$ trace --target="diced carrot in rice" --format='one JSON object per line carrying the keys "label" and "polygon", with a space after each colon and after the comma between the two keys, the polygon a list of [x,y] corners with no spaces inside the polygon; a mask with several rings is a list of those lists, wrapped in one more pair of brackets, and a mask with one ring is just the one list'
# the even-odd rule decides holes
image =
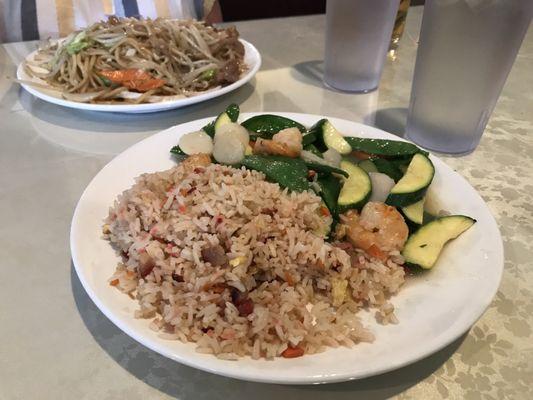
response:
{"label": "diced carrot in rice", "polygon": [[291,347],[289,346],[288,348],[281,353],[282,357],[287,358],[293,358],[300,357],[304,355],[304,349],[300,347]]}

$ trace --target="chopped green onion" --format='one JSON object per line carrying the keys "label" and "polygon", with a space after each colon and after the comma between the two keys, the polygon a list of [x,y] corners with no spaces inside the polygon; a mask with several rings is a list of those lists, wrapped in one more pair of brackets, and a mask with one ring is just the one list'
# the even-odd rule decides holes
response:
{"label": "chopped green onion", "polygon": [[77,54],[78,53],[82,50],[90,46],[89,40],[87,39],[85,31],[82,31],[76,35],[66,46],[67,53],[71,55]]}
{"label": "chopped green onion", "polygon": [[202,74],[201,73],[198,79],[201,80],[211,80],[215,77],[216,69],[214,68],[204,71]]}

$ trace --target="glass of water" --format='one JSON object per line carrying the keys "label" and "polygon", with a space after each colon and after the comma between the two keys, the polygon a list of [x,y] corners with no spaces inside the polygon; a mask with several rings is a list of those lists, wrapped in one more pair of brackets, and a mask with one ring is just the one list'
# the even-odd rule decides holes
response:
{"label": "glass of water", "polygon": [[407,122],[406,137],[423,147],[439,152],[453,154],[465,154],[474,150],[477,146],[515,59],[533,14],[533,0],[426,0],[419,43]]}
{"label": "glass of water", "polygon": [[326,7],[326,37],[324,75],[324,80],[326,84],[336,89],[355,92],[367,92],[375,90],[378,86],[387,52],[400,0],[328,0]]}

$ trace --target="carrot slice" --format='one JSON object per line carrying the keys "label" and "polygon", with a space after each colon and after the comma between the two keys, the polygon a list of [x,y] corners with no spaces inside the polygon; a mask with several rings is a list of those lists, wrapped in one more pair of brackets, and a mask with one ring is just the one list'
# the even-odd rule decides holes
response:
{"label": "carrot slice", "polygon": [[117,83],[121,83],[125,81],[148,80],[153,78],[149,73],[141,69],[124,69],[122,70],[105,70],[99,71],[99,75],[103,76],[113,82]]}
{"label": "carrot slice", "polygon": [[144,92],[161,87],[165,84],[165,80],[153,78],[152,79],[142,80],[126,81],[122,82],[122,85],[131,89],[136,90],[140,92]]}
{"label": "carrot slice", "polygon": [[155,78],[152,75],[145,71],[140,69],[125,69],[123,70],[103,70],[98,72],[98,74],[108,79],[114,83],[120,84],[130,89],[136,90],[140,92],[144,92],[161,87],[165,84],[165,81],[161,79]]}

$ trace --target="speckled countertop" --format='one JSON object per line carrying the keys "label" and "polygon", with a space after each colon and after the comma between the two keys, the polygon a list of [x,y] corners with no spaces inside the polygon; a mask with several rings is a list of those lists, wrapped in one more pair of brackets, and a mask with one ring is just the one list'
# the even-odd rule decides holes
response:
{"label": "speckled countertop", "polygon": [[422,9],[412,7],[396,61],[388,60],[379,91],[365,95],[349,95],[326,90],[321,83],[324,16],[315,16],[244,22],[237,24],[242,36],[255,44],[263,55],[263,66],[253,81],[235,92],[209,102],[179,110],[147,115],[107,115],[66,109],[37,100],[6,79],[35,44],[25,43],[0,45],[0,231],[0,399],[131,399],[160,398],[199,399],[217,398],[248,399],[288,398],[293,399],[379,399],[397,396],[402,399],[531,399],[533,376],[533,112],[533,33],[530,29],[500,99],[476,152],[460,158],[442,157],[469,180],[487,202],[501,228],[505,247],[505,269],[500,289],[490,308],[469,332],[445,349],[415,364],[384,375],[353,382],[322,386],[283,386],[242,382],[205,373],[174,363],[136,343],[107,320],[86,295],[71,266],[68,236],[73,209],[87,183],[113,156],[144,137],[178,123],[216,114],[222,103],[239,102],[243,111],[284,111],[322,114],[370,123],[390,132],[401,134],[405,120]]}

